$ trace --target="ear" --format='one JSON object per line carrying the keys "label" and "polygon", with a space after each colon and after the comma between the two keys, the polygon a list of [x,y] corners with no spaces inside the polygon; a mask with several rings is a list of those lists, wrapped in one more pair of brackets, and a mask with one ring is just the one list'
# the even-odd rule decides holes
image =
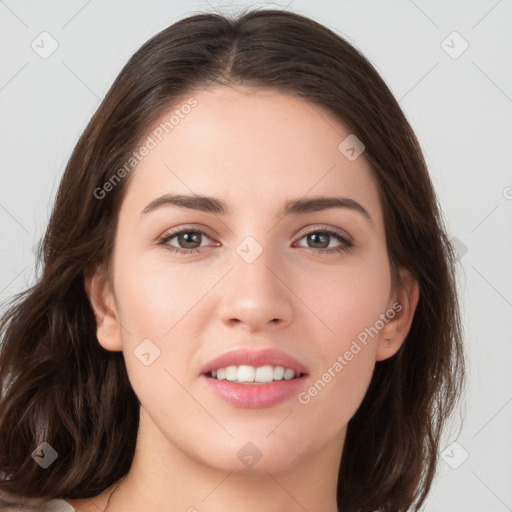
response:
{"label": "ear", "polygon": [[378,341],[376,357],[376,361],[386,360],[396,354],[405,340],[410,328],[419,299],[419,286],[417,281],[408,270],[402,267],[399,271],[403,286],[396,290],[388,306],[386,316],[388,320],[381,332]]}
{"label": "ear", "polygon": [[121,330],[117,314],[114,297],[110,282],[101,267],[97,267],[92,270],[88,269],[84,274],[84,286],[94,312],[96,320],[96,328],[97,338],[101,346],[105,349],[111,351],[122,351]]}

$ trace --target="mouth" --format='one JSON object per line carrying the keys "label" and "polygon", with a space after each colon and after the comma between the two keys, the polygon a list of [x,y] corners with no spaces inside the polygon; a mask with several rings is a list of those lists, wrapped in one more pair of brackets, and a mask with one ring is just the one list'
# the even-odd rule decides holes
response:
{"label": "mouth", "polygon": [[278,365],[274,366],[270,365],[265,365],[256,367],[248,365],[231,365],[226,367],[216,369],[203,374],[210,378],[221,381],[223,380],[239,384],[252,385],[263,385],[281,381],[286,381],[298,379],[307,375],[301,372],[296,372],[293,368],[288,368]]}
{"label": "mouth", "polygon": [[238,408],[264,408],[273,406],[290,399],[304,387],[308,378],[308,372],[305,366],[293,357],[281,351],[273,349],[256,351],[240,350],[228,352],[213,360],[203,367],[200,377],[210,391],[219,398]]}

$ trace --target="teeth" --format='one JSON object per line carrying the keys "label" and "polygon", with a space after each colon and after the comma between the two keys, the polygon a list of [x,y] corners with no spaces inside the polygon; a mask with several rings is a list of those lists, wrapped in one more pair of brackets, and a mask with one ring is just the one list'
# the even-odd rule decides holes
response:
{"label": "teeth", "polygon": [[270,382],[275,379],[275,371],[273,367],[269,365],[256,368],[255,375],[255,381],[264,383],[266,382]]}
{"label": "teeth", "polygon": [[265,383],[282,380],[290,380],[301,375],[296,373],[293,369],[285,368],[281,366],[275,366],[267,365],[259,367],[255,367],[246,365],[237,366],[233,365],[225,368],[220,368],[211,372],[211,376],[219,380],[226,380],[241,383]]}
{"label": "teeth", "polygon": [[295,374],[294,370],[288,369],[286,369],[284,373],[284,378],[285,380],[289,380],[293,378],[295,375]]}
{"label": "teeth", "polygon": [[225,368],[225,379],[231,381],[235,381],[237,378],[237,367],[235,366],[230,366]]}
{"label": "teeth", "polygon": [[236,380],[239,382],[254,382],[255,378],[255,371],[256,373],[255,367],[242,365],[243,366],[239,366],[236,375]]}
{"label": "teeth", "polygon": [[274,380],[282,380],[285,372],[285,369],[281,366],[276,366],[273,370],[273,376]]}

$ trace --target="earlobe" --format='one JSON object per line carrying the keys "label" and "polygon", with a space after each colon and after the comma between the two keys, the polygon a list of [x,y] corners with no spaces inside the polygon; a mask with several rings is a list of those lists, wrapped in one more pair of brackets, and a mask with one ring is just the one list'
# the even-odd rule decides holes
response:
{"label": "earlobe", "polygon": [[121,351],[122,347],[120,327],[117,316],[114,299],[110,284],[101,267],[84,273],[84,286],[96,319],[96,332],[98,341],[103,348],[110,351]]}
{"label": "earlobe", "polygon": [[410,329],[419,299],[420,292],[418,282],[407,269],[401,268],[400,273],[403,286],[397,290],[394,298],[388,306],[388,311],[386,315],[389,320],[381,331],[378,342],[376,357],[376,361],[386,360],[396,354],[404,342]]}

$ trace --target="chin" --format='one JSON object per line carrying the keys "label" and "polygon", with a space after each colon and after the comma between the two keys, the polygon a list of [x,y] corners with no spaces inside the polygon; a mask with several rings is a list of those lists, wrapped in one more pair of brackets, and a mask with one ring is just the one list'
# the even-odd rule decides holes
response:
{"label": "chin", "polygon": [[222,472],[232,472],[240,474],[258,474],[277,473],[289,470],[297,466],[305,455],[304,444],[300,443],[301,451],[297,452],[297,442],[283,443],[283,437],[274,434],[266,438],[266,434],[252,437],[246,435],[242,437],[235,436],[230,442],[223,445],[219,443],[215,451],[211,450],[211,443],[207,443],[204,453],[197,453],[195,458],[199,462]]}

